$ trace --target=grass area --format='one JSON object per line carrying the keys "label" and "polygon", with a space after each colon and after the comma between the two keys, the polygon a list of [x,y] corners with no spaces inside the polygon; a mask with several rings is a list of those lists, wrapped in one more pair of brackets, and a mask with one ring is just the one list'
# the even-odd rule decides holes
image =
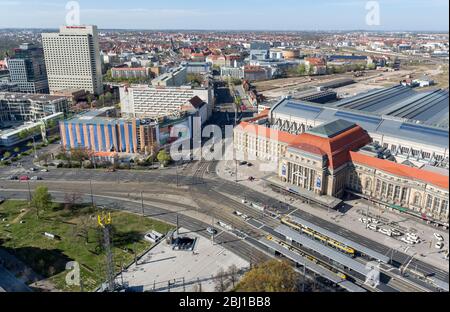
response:
{"label": "grass area", "polygon": [[[0,247],[15,255],[28,265],[37,273],[50,280],[59,290],[68,291],[80,291],[79,287],[70,287],[65,284],[65,277],[69,271],[64,270],[66,263],[70,261],[77,261],[80,265],[84,291],[93,290],[106,280],[106,256],[102,247],[103,238],[101,229],[97,225],[96,213],[89,207],[78,207],[73,210],[64,209],[63,205],[55,204],[46,212],[41,211],[39,220],[34,209],[29,207],[27,202],[9,200],[0,205]],[[150,230],[155,230],[161,233],[165,233],[170,230],[171,226],[158,221],[123,212],[111,212],[113,228],[113,252],[116,271],[120,270],[121,265],[126,266],[134,260],[134,247],[139,255],[152,246],[149,242],[143,240],[143,235]],[[44,236],[45,231],[59,236],[62,240],[53,240]],[[7,221],[1,221],[4,217]]]}

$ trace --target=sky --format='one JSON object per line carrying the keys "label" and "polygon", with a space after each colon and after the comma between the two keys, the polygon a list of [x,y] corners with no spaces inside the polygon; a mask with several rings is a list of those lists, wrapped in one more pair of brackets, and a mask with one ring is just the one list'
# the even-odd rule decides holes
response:
{"label": "sky", "polygon": [[[81,24],[93,24],[102,29],[193,29],[216,30],[371,30],[396,30],[401,31],[410,30],[449,31],[448,0],[380,0],[376,1],[356,0],[221,0],[79,0]],[[66,24],[66,4],[70,1],[62,0],[0,0],[0,28],[55,28]],[[367,23],[368,16],[371,22]]]}

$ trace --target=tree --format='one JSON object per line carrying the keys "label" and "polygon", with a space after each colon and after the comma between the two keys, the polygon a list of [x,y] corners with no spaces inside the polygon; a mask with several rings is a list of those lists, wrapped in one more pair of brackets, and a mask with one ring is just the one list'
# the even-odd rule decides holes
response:
{"label": "tree", "polygon": [[86,96],[87,103],[91,106],[92,109],[92,103],[95,98],[95,96],[93,94],[89,93]]}
{"label": "tree", "polygon": [[52,201],[52,197],[50,193],[48,192],[48,188],[45,186],[41,185],[36,188],[36,189],[33,194],[31,204],[35,207],[37,212],[37,216],[39,217],[39,211],[42,210],[47,210],[51,205]]}
{"label": "tree", "polygon": [[18,147],[16,147],[12,150],[16,153],[19,153],[20,152],[20,148]]}
{"label": "tree", "polygon": [[201,75],[197,74],[192,74],[192,73],[187,75],[187,82],[190,83],[195,86],[200,86],[203,80]]}
{"label": "tree", "polygon": [[298,284],[299,276],[286,261],[271,260],[257,266],[246,274],[236,288],[237,291],[244,292],[296,292],[298,289]]}
{"label": "tree", "polygon": [[74,193],[67,193],[65,194],[64,203],[65,203],[64,208],[71,211],[73,214],[75,211],[76,206],[78,202],[78,201],[82,199],[82,195],[76,192],[72,192]]}
{"label": "tree", "polygon": [[39,155],[38,158],[39,163],[44,162],[45,165],[48,165],[48,160],[49,160],[51,155],[49,154],[51,153],[43,153]]}
{"label": "tree", "polygon": [[54,120],[49,120],[47,124],[47,127],[50,129],[52,129],[56,127],[57,126],[57,122]]}
{"label": "tree", "polygon": [[167,151],[163,149],[158,153],[157,158],[161,165],[162,164],[163,166],[167,166],[172,160],[171,156],[167,153]]}
{"label": "tree", "polygon": [[300,64],[297,69],[298,76],[299,75],[305,75],[306,71],[306,66],[304,64]]}
{"label": "tree", "polygon": [[10,157],[11,157],[11,153],[7,151],[3,154],[4,159],[5,158],[6,159]]}
{"label": "tree", "polygon": [[85,160],[89,159],[89,155],[87,151],[87,150],[81,148],[77,148],[75,149],[71,149],[70,154],[70,159],[74,161],[79,162],[80,166],[81,167],[84,160]]}
{"label": "tree", "polygon": [[113,96],[111,92],[106,92],[104,96],[104,98],[106,102],[106,103],[111,104],[112,102],[112,100]]}
{"label": "tree", "polygon": [[226,274],[223,269],[220,269],[220,270],[215,277],[215,290],[218,292],[224,292],[228,289],[229,285],[228,281],[226,277]]}
{"label": "tree", "polygon": [[237,266],[233,264],[228,269],[227,274],[228,282],[232,285],[233,289],[236,285],[238,281],[239,277],[239,270]]}

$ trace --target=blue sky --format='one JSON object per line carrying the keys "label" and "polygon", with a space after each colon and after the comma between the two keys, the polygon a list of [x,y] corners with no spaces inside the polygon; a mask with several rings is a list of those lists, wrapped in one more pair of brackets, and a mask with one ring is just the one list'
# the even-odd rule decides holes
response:
{"label": "blue sky", "polygon": [[[449,6],[448,0],[379,0],[380,14],[380,26],[370,26],[366,24],[366,0],[227,0],[223,1],[209,0],[79,0],[81,11],[80,18],[82,24],[95,24],[102,28],[151,29],[194,29],[267,30],[349,30],[356,29],[379,30],[448,30],[449,24],[448,10]],[[66,23],[66,13],[65,6],[68,1],[60,0],[0,0],[0,28],[11,27],[55,28]]]}

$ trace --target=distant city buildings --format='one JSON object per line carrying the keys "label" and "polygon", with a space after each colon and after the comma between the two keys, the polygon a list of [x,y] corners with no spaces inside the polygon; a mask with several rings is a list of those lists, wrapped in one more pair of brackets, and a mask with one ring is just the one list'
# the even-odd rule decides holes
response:
{"label": "distant city buildings", "polygon": [[184,62],[180,64],[186,68],[187,74],[195,74],[200,75],[207,74],[211,73],[211,64],[207,62]]}
{"label": "distant city buildings", "polygon": [[8,60],[8,68],[10,72],[10,81],[17,84],[20,92],[29,93],[49,93],[49,89],[43,49],[30,44],[25,43],[15,50],[14,56]]}
{"label": "distant city buildings", "polygon": [[152,85],[156,87],[179,87],[186,84],[187,82],[187,68],[182,66],[178,66],[180,67],[173,68],[171,69],[167,72],[159,76],[152,80]]}
{"label": "distant city buildings", "polygon": [[97,95],[103,94],[102,73],[97,28],[96,26],[62,26],[59,33],[43,33],[42,38],[50,92],[57,91],[63,89],[83,89]]}
{"label": "distant city buildings", "polygon": [[254,81],[267,80],[271,78],[272,77],[270,68],[260,66],[256,66],[246,65],[243,70],[244,70],[244,79],[248,80],[249,81]]}
{"label": "distant city buildings", "polygon": [[111,76],[112,78],[125,79],[137,79],[142,78],[144,79],[149,77],[149,70],[150,69],[141,67],[137,68],[120,67],[116,68],[112,68],[111,71]]}

